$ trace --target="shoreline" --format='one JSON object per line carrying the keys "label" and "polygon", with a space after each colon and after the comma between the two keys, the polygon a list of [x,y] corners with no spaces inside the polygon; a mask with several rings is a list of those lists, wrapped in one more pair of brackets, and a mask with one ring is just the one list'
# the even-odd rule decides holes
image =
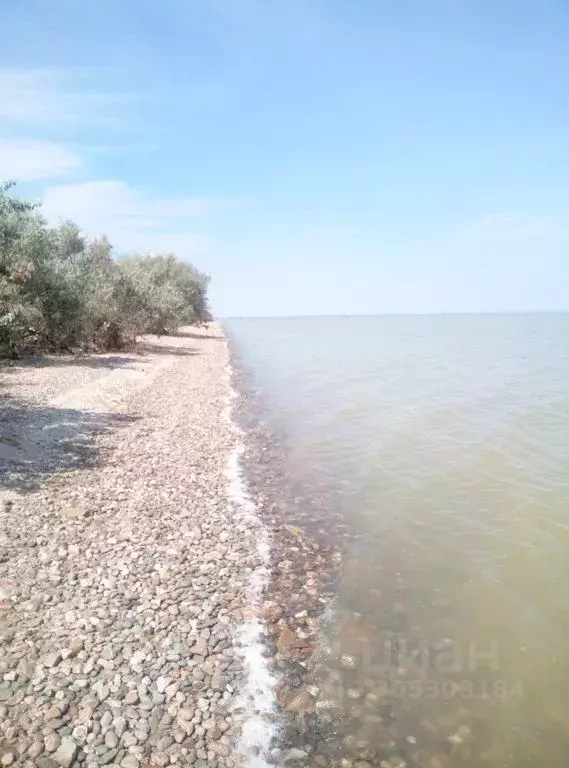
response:
{"label": "shoreline", "polygon": [[268,567],[270,574],[265,587],[260,613],[265,624],[265,646],[274,687],[274,707],[279,726],[267,758],[271,765],[284,765],[291,768],[337,766],[343,758],[341,751],[329,749],[333,728],[319,707],[323,699],[322,658],[322,626],[333,607],[339,573],[346,543],[344,526],[332,524],[340,521],[327,494],[306,493],[299,498],[283,437],[274,431],[268,407],[232,344],[230,338],[234,385],[238,393],[235,408],[237,422],[245,427],[243,433],[246,445],[244,467],[247,487],[256,505],[258,515],[272,541]]}
{"label": "shoreline", "polygon": [[239,764],[266,765],[262,756],[274,734],[271,672],[264,659],[264,627],[256,615],[268,577],[269,542],[243,479],[239,461],[245,449],[232,417],[231,360],[222,327],[214,325],[207,332],[190,328],[173,337],[148,337],[140,351],[70,358],[53,357],[2,366],[0,456],[3,462],[0,525],[1,580],[0,753],[2,764],[45,767],[115,765],[126,767],[205,764],[229,768]]}
{"label": "shoreline", "polygon": [[238,424],[235,418],[235,411],[240,395],[233,385],[235,370],[231,363],[232,355],[228,340],[229,361],[226,366],[228,394],[227,399],[226,416],[230,430],[236,439],[227,459],[227,493],[229,508],[234,514],[234,519],[242,521],[247,528],[257,555],[256,565],[250,570],[246,592],[247,608],[243,621],[235,631],[235,642],[240,651],[246,670],[246,676],[236,704],[247,713],[242,723],[236,750],[246,759],[247,768],[267,768],[267,757],[276,733],[275,718],[275,678],[266,660],[267,629],[262,617],[262,600],[270,580],[271,538],[260,517],[258,507],[250,491],[243,462],[247,452],[245,437],[246,433]]}

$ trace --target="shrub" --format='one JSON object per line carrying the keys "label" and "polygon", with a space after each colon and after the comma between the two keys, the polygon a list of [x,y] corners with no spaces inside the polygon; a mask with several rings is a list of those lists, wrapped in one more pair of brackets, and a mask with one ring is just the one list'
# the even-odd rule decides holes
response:
{"label": "shrub", "polygon": [[192,265],[169,254],[144,254],[121,260],[113,259],[111,245],[105,237],[87,241],[74,223],[68,222],[51,229],[36,210],[37,205],[8,195],[12,183],[0,184],[0,355],[16,355],[27,347],[56,350],[83,349],[111,349],[132,343],[140,333],[168,333],[183,324],[200,323],[210,318],[207,303],[208,278]]}

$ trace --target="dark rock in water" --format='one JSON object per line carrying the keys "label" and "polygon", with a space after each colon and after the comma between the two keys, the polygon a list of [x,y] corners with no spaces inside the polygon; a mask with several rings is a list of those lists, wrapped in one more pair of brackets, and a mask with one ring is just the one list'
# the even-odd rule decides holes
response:
{"label": "dark rock in water", "polygon": [[305,751],[297,748],[293,748],[288,751],[284,757],[284,765],[288,768],[304,768],[306,758],[308,757],[308,753]]}
{"label": "dark rock in water", "polygon": [[313,697],[306,691],[302,691],[296,695],[286,704],[286,709],[290,711],[304,711],[313,707],[314,703]]}
{"label": "dark rock in water", "polygon": [[291,629],[287,627],[280,634],[277,640],[277,649],[281,652],[291,651],[290,650],[296,647],[297,638],[295,634]]}

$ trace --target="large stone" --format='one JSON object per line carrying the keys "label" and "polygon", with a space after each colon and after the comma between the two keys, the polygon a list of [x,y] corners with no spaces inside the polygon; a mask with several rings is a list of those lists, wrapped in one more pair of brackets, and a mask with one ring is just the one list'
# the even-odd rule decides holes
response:
{"label": "large stone", "polygon": [[84,645],[84,641],[82,637],[76,636],[71,639],[71,641],[69,645],[69,649],[72,654],[77,654],[82,650]]}
{"label": "large stone", "polygon": [[104,741],[107,746],[112,749],[117,747],[119,743],[119,739],[116,733],[112,730],[108,730],[105,735]]}
{"label": "large stone", "polygon": [[77,744],[73,738],[67,736],[62,739],[60,746],[54,754],[55,761],[63,768],[69,768],[72,764],[77,753]]}
{"label": "large stone", "polygon": [[124,703],[128,705],[136,705],[139,701],[139,695],[137,691],[133,689],[127,692],[124,698]]}
{"label": "large stone", "polygon": [[6,767],[10,766],[17,760],[18,756],[17,750],[13,747],[9,747],[9,748],[3,751],[1,755],[0,762],[1,765]]}
{"label": "large stone", "polygon": [[306,691],[302,691],[297,694],[290,700],[286,706],[286,709],[290,711],[294,711],[298,712],[307,710],[314,706],[314,698]]}
{"label": "large stone", "polygon": [[108,698],[109,694],[109,688],[103,680],[100,680],[93,684],[92,689],[97,695],[101,702]]}
{"label": "large stone", "polygon": [[60,744],[60,739],[57,733],[52,732],[47,735],[44,742],[46,752],[51,753],[57,749]]}
{"label": "large stone", "polygon": [[123,759],[120,764],[121,768],[139,768],[140,764],[139,760],[136,756],[131,754],[127,754]]}
{"label": "large stone", "polygon": [[99,756],[98,760],[101,765],[106,765],[112,762],[116,756],[118,750],[115,748],[107,750],[108,751],[104,752]]}
{"label": "large stone", "polygon": [[27,755],[32,759],[39,757],[42,753],[44,749],[44,744],[40,741],[37,740],[32,743],[28,749]]}
{"label": "large stone", "polygon": [[125,748],[128,748],[135,745],[137,743],[137,739],[130,731],[126,731],[123,736],[122,742]]}
{"label": "large stone", "polygon": [[62,655],[60,651],[55,651],[48,654],[44,657],[43,662],[44,666],[50,668],[56,666],[62,659]]}
{"label": "large stone", "polygon": [[195,724],[190,721],[179,721],[180,728],[181,728],[189,738],[190,735],[191,737],[194,732],[195,726],[193,725]]}
{"label": "large stone", "polygon": [[220,757],[226,758],[230,756],[231,750],[229,745],[223,742],[218,742],[212,744],[214,750],[216,754]]}
{"label": "large stone", "polygon": [[62,508],[61,513],[65,518],[74,520],[83,519],[87,518],[91,516],[91,511],[84,507],[77,505],[67,505]]}
{"label": "large stone", "polygon": [[280,633],[276,643],[277,649],[281,652],[287,652],[293,649],[298,646],[298,639],[294,632],[290,628],[286,627]]}
{"label": "large stone", "polygon": [[300,749],[296,748],[291,748],[286,754],[284,760],[284,765],[292,765],[296,761],[305,761],[308,756],[308,753]]}
{"label": "large stone", "polygon": [[113,729],[120,738],[124,732],[126,728],[127,723],[125,717],[119,716],[114,718],[113,723]]}
{"label": "large stone", "polygon": [[72,735],[75,740],[79,743],[84,743],[87,737],[88,733],[88,727],[85,725],[77,725],[73,730]]}
{"label": "large stone", "polygon": [[159,693],[164,693],[170,682],[167,678],[161,676],[157,678],[156,682],[156,686]]}

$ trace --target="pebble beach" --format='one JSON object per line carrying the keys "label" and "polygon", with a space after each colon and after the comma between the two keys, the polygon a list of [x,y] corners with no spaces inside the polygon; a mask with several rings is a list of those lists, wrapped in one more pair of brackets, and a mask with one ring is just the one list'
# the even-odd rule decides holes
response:
{"label": "pebble beach", "polygon": [[256,618],[267,574],[268,540],[239,474],[240,435],[231,418],[230,354],[221,328],[213,325],[206,330],[184,328],[174,337],[148,337],[131,353],[49,358],[4,364],[1,370],[0,611],[0,764],[42,768],[114,765],[131,768],[174,764],[227,767],[260,764],[271,737],[271,675],[262,658],[263,624]]}

